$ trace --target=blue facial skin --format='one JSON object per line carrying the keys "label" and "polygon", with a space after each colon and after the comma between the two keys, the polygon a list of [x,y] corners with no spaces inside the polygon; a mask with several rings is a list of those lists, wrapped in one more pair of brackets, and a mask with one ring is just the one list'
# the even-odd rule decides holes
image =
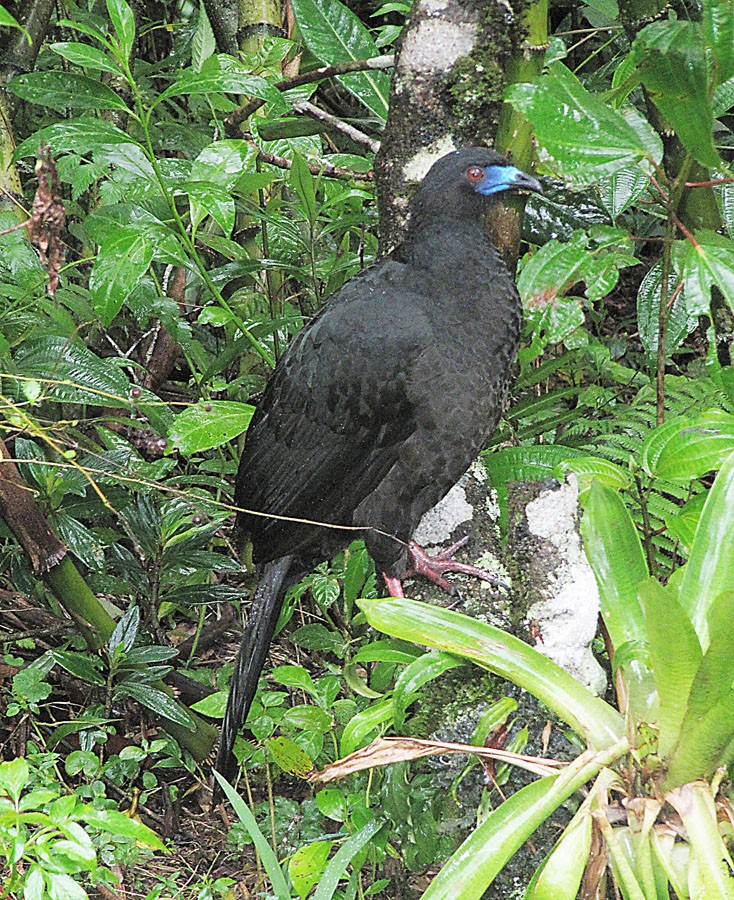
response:
{"label": "blue facial skin", "polygon": [[473,187],[477,192],[487,196],[510,190],[524,190],[542,193],[541,185],[536,180],[519,169],[511,165],[504,166],[487,166],[484,170],[484,178]]}

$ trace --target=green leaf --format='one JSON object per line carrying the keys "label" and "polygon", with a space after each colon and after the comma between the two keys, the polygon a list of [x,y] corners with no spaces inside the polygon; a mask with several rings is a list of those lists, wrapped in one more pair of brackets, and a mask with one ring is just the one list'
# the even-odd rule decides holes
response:
{"label": "green leaf", "polygon": [[403,728],[405,720],[405,713],[408,707],[419,695],[422,687],[448,670],[464,665],[464,661],[452,654],[436,651],[423,654],[408,665],[396,680],[393,697],[394,707],[394,727],[398,732]]}
{"label": "green leaf", "polygon": [[734,740],[734,691],[732,687],[731,662],[734,652],[734,633],[731,628],[731,620],[734,607],[734,592],[730,591],[717,596],[710,614],[711,641],[707,650],[697,666],[685,707],[685,716],[680,727],[679,739],[671,758],[666,783],[669,788],[702,777],[710,777],[717,768],[730,762],[731,745]]}
{"label": "green leaf", "polygon": [[393,702],[391,698],[385,698],[352,717],[345,727],[341,737],[340,750],[342,756],[348,755],[366,743],[369,736],[383,725],[393,720]]}
{"label": "green leaf", "polygon": [[294,888],[301,900],[305,899],[313,888],[322,878],[333,843],[331,840],[321,840],[299,847],[289,860],[288,873]]}
{"label": "green leaf", "polygon": [[174,97],[222,92],[226,93],[245,94],[263,99],[273,104],[276,109],[285,111],[287,106],[280,92],[263,78],[253,75],[244,64],[230,56],[220,54],[208,58],[203,64],[200,71],[190,68],[182,71],[174,83],[159,95],[154,105]]}
{"label": "green leaf", "polygon": [[106,0],[107,10],[114,30],[119,42],[122,55],[125,60],[129,57],[133,47],[135,36],[135,22],[133,12],[125,0]]}
{"label": "green leaf", "polygon": [[235,219],[235,206],[234,201],[228,191],[224,188],[211,182],[197,182],[192,180],[187,182],[185,187],[191,201],[191,217],[193,228],[196,229],[208,214],[219,226],[226,237],[230,236],[234,227]]}
{"label": "green leaf", "polygon": [[44,394],[46,398],[61,402],[119,407],[130,407],[130,383],[122,370],[110,364],[108,360],[101,360],[80,344],[71,343],[64,337],[52,335],[33,340],[26,341],[16,354],[16,363],[19,373],[47,381],[51,379],[52,383],[44,383]]}
{"label": "green leaf", "polygon": [[645,173],[639,168],[630,168],[621,170],[601,181],[599,187],[601,200],[605,208],[614,221],[619,216],[636,202],[646,190],[650,182]]}
{"label": "green leaf", "polygon": [[296,192],[300,200],[303,213],[312,227],[315,223],[318,215],[314,178],[300,153],[293,151],[292,164],[289,175],[289,183]]}
{"label": "green leaf", "polygon": [[149,684],[139,683],[128,679],[117,686],[117,691],[134,699],[142,706],[165,719],[184,726],[192,731],[196,729],[196,724],[184,707],[174,699],[163,691]]}
{"label": "green leaf", "polygon": [[273,668],[271,672],[271,677],[278,683],[304,691],[312,697],[315,697],[315,688],[313,680],[309,672],[301,666],[289,665],[284,665]]}
{"label": "green leaf", "polygon": [[691,623],[673,591],[662,587],[653,578],[641,583],[639,594],[647,622],[650,657],[654,679],[660,702],[658,752],[665,759],[678,741],[686,711],[689,694],[702,657],[701,646]]}
{"label": "green leaf", "polygon": [[715,82],[721,84],[734,76],[734,17],[730,0],[706,0],[702,5],[703,9],[702,24],[706,49],[711,50],[713,58]]}
{"label": "green leaf", "polygon": [[236,437],[246,430],[252,417],[255,408],[250,405],[231,401],[201,401],[194,406],[189,407],[176,417],[168,436],[173,445],[184,454],[189,455],[220,446]]}
{"label": "green leaf", "polygon": [[549,659],[517,638],[497,628],[453,611],[406,599],[392,598],[372,600],[362,598],[359,603],[369,623],[382,632],[467,658],[486,669],[512,681],[532,693],[555,712],[594,747],[605,746],[621,733],[623,726],[619,714]]}
{"label": "green leaf", "polygon": [[583,87],[577,77],[561,63],[555,62],[549,66],[548,73],[534,84],[524,83],[511,85],[506,92],[506,98],[521,111],[532,124],[536,138],[553,158],[559,172],[577,184],[591,183],[641,163],[659,163],[662,158],[662,143],[649,124],[639,117],[620,113]]}
{"label": "green leaf", "polygon": [[689,21],[666,20],[651,23],[638,34],[632,47],[642,81],[653,101],[678,136],[684,146],[698,162],[707,167],[717,168],[722,164],[713,141],[713,113],[710,99],[705,54],[703,50],[701,24]]}
{"label": "green leaf", "polygon": [[70,651],[52,650],[51,652],[55,662],[72,675],[88,683],[101,686],[106,683],[104,678],[98,668],[93,663],[89,657],[83,654]]}
{"label": "green leaf", "polygon": [[210,57],[216,53],[217,45],[216,40],[205,8],[202,3],[198,8],[197,26],[192,40],[191,55],[192,66],[196,72],[200,72],[205,61]]}
{"label": "green leaf", "polygon": [[119,645],[126,654],[132,649],[138,633],[140,622],[140,615],[138,605],[131,605],[125,614],[117,624],[108,642],[110,653],[114,654]]}
{"label": "green leaf", "polygon": [[266,740],[265,745],[270,757],[283,772],[305,779],[313,769],[313,761],[293,740],[282,735]]}
{"label": "green leaf", "polygon": [[545,444],[503,447],[495,451],[482,454],[482,460],[487,470],[491,484],[495,487],[515,481],[536,481],[551,477],[569,461],[575,458],[583,459],[587,456],[585,452],[559,445]]}
{"label": "green leaf", "polygon": [[192,710],[206,716],[214,718],[223,718],[226,708],[229,690],[216,692],[191,705]]}
{"label": "green leaf", "polygon": [[241,140],[221,140],[213,143],[204,148],[192,162],[191,171],[191,180],[211,182],[228,192],[232,191],[244,175],[252,175],[263,179],[262,183],[263,187],[272,180],[272,176],[264,173],[251,173],[246,170],[255,166],[256,152],[253,146]]}
{"label": "green leaf", "polygon": [[19,145],[14,154],[14,160],[36,155],[39,144],[48,144],[51,150],[57,154],[70,152],[82,154],[90,152],[98,148],[113,146],[117,144],[131,144],[140,147],[125,131],[100,119],[80,117],[79,118],[53,124],[37,131]]}
{"label": "green leaf", "polygon": [[[662,262],[658,261],[647,273],[640,284],[637,297],[637,311],[640,339],[646,351],[651,368],[656,364],[659,330],[659,316],[662,276]],[[666,328],[666,354],[669,358],[698,324],[696,319],[689,315],[686,303],[685,288],[678,292],[673,305],[668,312]],[[671,273],[668,285],[668,298],[675,296],[680,280],[676,273]]]}
{"label": "green leaf", "polygon": [[22,27],[14,17],[1,6],[0,7],[0,27],[12,27],[22,31],[27,35],[30,44],[30,38],[26,29]]}
{"label": "green leaf", "polygon": [[253,842],[271,883],[271,888],[277,900],[291,900],[291,894],[277,858],[267,839],[261,831],[253,814],[241,798],[230,785],[216,770],[213,774],[233,808],[238,817],[247,830]]}
{"label": "green leaf", "polygon": [[645,466],[651,476],[673,481],[677,480],[687,483],[692,479],[700,477],[711,471],[718,469],[734,450],[734,416],[717,409],[712,409],[693,419],[678,417],[667,421],[663,427],[655,429],[647,440],[642,451]]}
{"label": "green leaf", "polygon": [[87,44],[75,42],[61,42],[50,45],[50,49],[73,64],[82,67],[112,73],[118,76],[121,71],[119,66],[104,53],[98,49]]}
{"label": "green leaf", "polygon": [[93,308],[104,325],[108,327],[120,311],[124,303],[147,271],[153,259],[154,248],[145,232],[131,230],[121,230],[101,246],[94,263],[89,282]]}
{"label": "green leaf", "polygon": [[331,900],[336,892],[339,882],[344,876],[350,863],[363,847],[378,834],[384,823],[378,820],[372,820],[341,844],[337,852],[326,868],[313,895],[312,900]]}
{"label": "green leaf", "polygon": [[89,825],[101,831],[114,835],[119,835],[132,838],[145,846],[167,853],[167,847],[153,831],[142,823],[116,810],[102,809],[85,806],[80,817]]}
{"label": "green leaf", "polygon": [[579,483],[579,494],[583,495],[589,490],[594,479],[599,479],[600,483],[616,490],[622,490],[630,487],[632,480],[630,473],[618,465],[602,457],[588,455],[567,459],[555,467],[553,474],[561,481],[565,480],[566,473],[571,472],[576,475]]}
{"label": "green leaf", "polygon": [[734,454],[730,454],[723,464],[708,495],[684,571],[680,596],[694,625],[704,652],[708,649],[710,638],[709,617],[715,598],[722,594],[734,592],[734,541],[730,538],[734,532]]}
{"label": "green leaf", "polygon": [[558,842],[534,877],[529,889],[522,900],[555,900],[577,896],[585,868],[588,863],[592,836],[592,816],[585,803],[566,828]]}
{"label": "green leaf", "polygon": [[730,857],[719,832],[717,810],[709,785],[703,781],[685,785],[669,792],[666,798],[681,817],[691,849],[691,857],[689,867],[689,882],[692,898],[710,898],[714,900],[734,900],[734,881],[730,867]]}
{"label": "green leaf", "polygon": [[620,495],[614,490],[595,479],[584,503],[584,514],[581,525],[585,551],[597,581],[601,597],[602,615],[615,649],[627,641],[638,642],[646,640],[647,631],[638,595],[638,585],[649,576],[644,554],[636,528]]}
{"label": "green leaf", "polygon": [[18,803],[21,794],[28,782],[30,775],[28,764],[24,758],[19,757],[12,760],[0,762],[0,787],[10,796],[14,803]]}
{"label": "green leaf", "polygon": [[63,112],[69,108],[80,109],[113,109],[128,110],[124,100],[110,88],[97,79],[77,74],[60,71],[44,71],[30,73],[18,76],[8,84],[8,88],[22,99]]}
{"label": "green leaf", "polygon": [[[305,44],[318,60],[330,65],[350,61],[374,58],[380,54],[368,30],[354,13],[338,0],[292,0],[292,7]],[[387,118],[389,87],[389,76],[383,71],[375,70],[339,76],[337,80],[355,96],[376,116],[383,121]]]}
{"label": "green leaf", "polygon": [[701,231],[696,234],[698,247],[687,241],[674,242],[673,249],[676,265],[685,281],[685,295],[688,311],[691,316],[709,314],[712,285],[718,287],[727,303],[734,309],[734,241],[710,231]]}
{"label": "green leaf", "polygon": [[464,842],[439,872],[423,895],[421,900],[479,900],[509,859],[548,816],[606,765],[625,752],[626,741],[620,741],[606,751],[595,754],[587,752],[578,757],[560,774],[544,777],[522,788],[507,799],[483,821]]}

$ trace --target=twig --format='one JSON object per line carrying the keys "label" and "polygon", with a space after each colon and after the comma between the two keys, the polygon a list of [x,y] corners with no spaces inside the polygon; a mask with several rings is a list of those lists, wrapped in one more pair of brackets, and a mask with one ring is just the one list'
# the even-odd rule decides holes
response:
{"label": "twig", "polygon": [[[325,161],[317,163],[307,162],[308,169],[312,174],[317,175],[323,174],[331,177],[349,180],[366,181],[372,181],[374,174],[370,171],[366,173],[355,172],[344,168],[335,166]],[[290,169],[292,165],[291,161],[283,157],[274,155],[256,147],[260,161],[267,163],[286,170]]]}
{"label": "twig", "polygon": [[[353,60],[329,66],[324,66],[306,73],[302,73],[276,83],[274,87],[280,91],[286,91],[290,89],[336,76],[356,72],[391,68],[394,64],[394,55],[384,55],[364,60]],[[261,98],[254,98],[246,104],[234,111],[226,118],[225,123],[228,129],[233,128],[250,117],[253,113],[264,105],[267,101]]]}
{"label": "twig", "polygon": [[304,100],[293,104],[294,110],[323,122],[341,132],[357,143],[364,144],[375,154],[379,149],[381,143],[360,130],[335,116],[319,108],[308,101]]}

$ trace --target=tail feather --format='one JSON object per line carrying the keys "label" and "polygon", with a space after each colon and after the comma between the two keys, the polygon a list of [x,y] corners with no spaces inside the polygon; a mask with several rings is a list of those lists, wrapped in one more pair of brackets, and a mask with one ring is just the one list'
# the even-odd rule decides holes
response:
{"label": "tail feather", "polygon": [[[292,556],[286,556],[262,566],[245,633],[239,650],[232,678],[230,692],[222,726],[220,744],[214,769],[231,782],[236,769],[236,761],[232,752],[237,733],[245,721],[255,695],[260,674],[264,665],[279,616],[287,586],[286,579],[292,563]],[[215,788],[215,798],[219,792]]]}

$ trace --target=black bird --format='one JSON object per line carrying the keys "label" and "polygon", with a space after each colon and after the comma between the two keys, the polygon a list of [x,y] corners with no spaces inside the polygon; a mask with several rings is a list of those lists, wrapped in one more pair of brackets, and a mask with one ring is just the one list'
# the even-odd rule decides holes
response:
{"label": "black bird", "polygon": [[[498,195],[508,191],[542,191],[538,182],[489,149],[473,148],[450,153],[432,166],[413,198],[404,244],[347,282],[293,340],[275,368],[249,427],[237,476],[235,499],[241,509],[236,526],[251,542],[259,582],[235,668],[215,768],[230,780],[234,772],[233,743],[253,700],[286,590],[311,566],[361,535],[393,596],[402,596],[401,578],[419,572],[450,588],[442,572],[461,571],[487,577],[482,571],[450,559],[446,553],[431,558],[409,540],[420,518],[450,490],[475,458],[499,422],[519,338],[521,307],[514,279],[485,233],[481,213]],[[359,528],[358,532],[325,527],[321,523]]]}

